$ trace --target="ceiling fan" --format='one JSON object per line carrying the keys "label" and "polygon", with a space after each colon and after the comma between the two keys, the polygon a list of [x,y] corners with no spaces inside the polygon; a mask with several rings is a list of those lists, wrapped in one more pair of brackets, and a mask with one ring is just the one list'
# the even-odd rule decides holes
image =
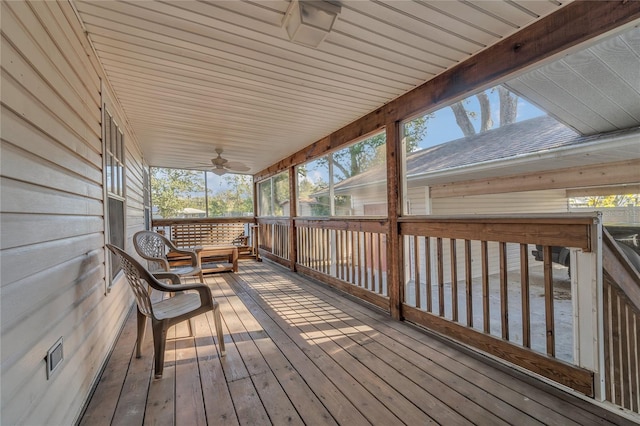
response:
{"label": "ceiling fan", "polygon": [[217,157],[210,159],[213,166],[210,170],[214,173],[219,176],[223,175],[228,172],[245,172],[250,170],[250,168],[240,162],[233,162],[229,161],[221,156],[223,149],[221,148],[216,148],[215,151],[217,153]]}

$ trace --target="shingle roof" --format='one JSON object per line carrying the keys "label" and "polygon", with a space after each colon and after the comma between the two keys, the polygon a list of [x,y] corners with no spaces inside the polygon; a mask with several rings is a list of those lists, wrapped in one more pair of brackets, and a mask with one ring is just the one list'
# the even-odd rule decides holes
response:
{"label": "shingle roof", "polygon": [[561,146],[569,145],[579,138],[578,134],[549,116],[544,116],[510,124],[472,136],[462,138],[412,153],[407,158],[407,169],[410,175],[480,163],[492,160],[512,157],[526,153],[536,152]]}
{"label": "shingle roof", "polygon": [[[414,152],[407,156],[407,173],[409,177],[470,165],[503,159],[504,160],[527,154],[594,141],[612,133],[624,133],[628,131],[621,131],[589,136],[581,136],[553,118],[548,116],[542,116],[519,122],[510,124],[475,135],[462,138]],[[336,189],[357,186],[380,181],[385,178],[385,167],[379,166],[361,174],[345,180],[336,185]]]}

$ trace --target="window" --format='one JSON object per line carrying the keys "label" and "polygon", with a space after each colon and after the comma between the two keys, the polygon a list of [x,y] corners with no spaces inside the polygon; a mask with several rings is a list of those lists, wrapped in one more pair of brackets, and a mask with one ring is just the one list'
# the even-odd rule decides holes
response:
{"label": "window", "polygon": [[234,217],[253,216],[253,180],[251,175],[231,174],[219,176],[211,172],[153,167],[150,171],[152,211],[153,219],[223,217]]}
{"label": "window", "polygon": [[290,201],[289,180],[289,173],[286,171],[263,181],[258,183],[258,196],[259,216],[290,216],[290,210],[289,205]]}
{"label": "window", "polygon": [[371,209],[366,207],[373,204],[386,205],[387,201],[386,172],[386,133],[379,133],[373,136],[330,154],[297,167],[297,190],[298,216],[354,216],[379,215],[380,209]]}
{"label": "window", "polygon": [[[124,135],[105,106],[104,110],[103,133],[104,149],[105,184],[107,199],[106,207],[107,239],[109,243],[124,249],[125,243],[125,162]],[[109,284],[121,269],[118,259],[109,252],[110,260],[110,277]]]}
{"label": "window", "polygon": [[403,214],[410,215],[435,214],[452,214],[452,209],[460,213],[479,213],[469,199],[462,209],[458,207],[443,210],[445,205],[441,198],[435,206],[431,198],[434,185],[439,185],[440,195],[444,191],[443,186],[451,188],[456,181],[462,182],[475,178],[470,174],[474,166],[502,163],[508,164],[510,159],[550,149],[561,143],[572,141],[576,133],[502,84],[471,95],[463,99],[403,123],[402,127],[405,156],[403,163],[403,189],[404,199]]}
{"label": "window", "polygon": [[149,172],[147,168],[143,168],[143,198],[144,218],[144,222],[145,230],[151,230],[151,200],[150,183]]}

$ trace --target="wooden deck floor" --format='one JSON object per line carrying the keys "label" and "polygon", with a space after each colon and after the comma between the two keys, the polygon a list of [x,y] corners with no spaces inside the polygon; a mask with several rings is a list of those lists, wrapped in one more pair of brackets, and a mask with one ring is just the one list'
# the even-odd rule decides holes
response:
{"label": "wooden deck floor", "polygon": [[167,346],[163,379],[155,380],[152,373],[153,350],[149,330],[142,359],[135,359],[135,314],[130,316],[96,390],[81,421],[83,425],[115,424],[120,425],[156,424],[198,425],[339,424],[352,426],[368,424],[388,425],[403,424],[419,425],[432,423],[450,425],[550,424],[555,425],[633,424],[580,399],[551,388],[534,386],[420,331],[352,301],[329,289],[266,262],[242,261],[239,273],[217,274],[206,279],[221,306],[227,350],[227,357],[220,358],[214,336],[212,316],[197,318],[195,339],[187,336],[186,324],[171,329]]}

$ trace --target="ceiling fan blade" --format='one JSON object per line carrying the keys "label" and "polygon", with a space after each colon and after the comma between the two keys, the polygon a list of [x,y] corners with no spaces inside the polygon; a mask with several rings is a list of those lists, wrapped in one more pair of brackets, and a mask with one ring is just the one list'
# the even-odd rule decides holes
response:
{"label": "ceiling fan blade", "polygon": [[251,169],[242,163],[238,162],[230,162],[232,161],[225,163],[224,167],[230,170],[238,171],[241,172],[248,171]]}

